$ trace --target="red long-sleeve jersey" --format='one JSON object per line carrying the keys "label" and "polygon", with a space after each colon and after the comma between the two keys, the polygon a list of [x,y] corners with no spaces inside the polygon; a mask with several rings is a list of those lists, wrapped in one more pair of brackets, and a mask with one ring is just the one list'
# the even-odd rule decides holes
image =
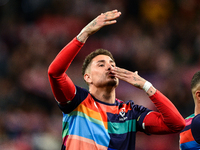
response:
{"label": "red long-sleeve jersey", "polygon": [[[84,44],[84,43],[79,42],[75,37],[70,43],[66,45],[56,57],[53,61],[49,67],[48,71],[48,75],[49,79],[52,89],[54,95],[56,99],[61,105],[65,105],[66,104],[72,100],[76,94],[76,89],[74,84],[65,72],[66,72],[72,61]],[[159,112],[152,111],[148,114],[146,116],[143,121],[144,129],[146,133],[153,134],[162,134],[173,133],[181,131],[185,126],[185,122],[184,119],[173,104],[172,104],[170,100],[157,90],[155,94],[152,96],[150,96],[150,98],[157,108]]]}

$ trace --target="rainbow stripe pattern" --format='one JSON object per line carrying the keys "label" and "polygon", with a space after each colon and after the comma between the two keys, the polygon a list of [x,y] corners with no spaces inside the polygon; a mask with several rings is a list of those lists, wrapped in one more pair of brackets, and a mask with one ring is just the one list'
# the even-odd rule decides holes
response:
{"label": "rainbow stripe pattern", "polygon": [[196,116],[193,114],[191,115],[186,118],[185,117],[186,127],[181,131],[180,136],[180,150],[199,150],[200,148],[200,144],[197,143],[194,139],[192,135],[191,128],[192,119]]}
{"label": "rainbow stripe pattern", "polygon": [[142,126],[143,119],[150,110],[142,106],[134,105],[133,101],[129,101],[125,103],[117,99],[116,100],[115,104],[110,104],[104,103],[96,99],[86,90],[76,86],[77,93],[71,103],[65,106],[59,106],[63,113],[63,127],[62,135],[63,141],[62,146],[62,150],[109,150],[122,150],[135,149],[135,137],[137,131],[143,131]]}

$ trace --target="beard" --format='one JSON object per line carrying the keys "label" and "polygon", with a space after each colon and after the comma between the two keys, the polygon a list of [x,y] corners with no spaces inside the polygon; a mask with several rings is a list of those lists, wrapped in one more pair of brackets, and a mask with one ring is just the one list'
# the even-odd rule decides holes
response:
{"label": "beard", "polygon": [[116,87],[118,86],[119,82],[119,80],[117,79],[112,80],[107,82],[107,86]]}

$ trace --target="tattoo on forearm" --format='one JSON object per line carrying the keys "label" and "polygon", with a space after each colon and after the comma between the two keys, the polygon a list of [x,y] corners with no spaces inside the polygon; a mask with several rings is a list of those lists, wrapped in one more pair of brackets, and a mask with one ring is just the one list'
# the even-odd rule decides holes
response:
{"label": "tattoo on forearm", "polygon": [[91,24],[93,27],[97,24],[96,20],[95,20],[91,22]]}
{"label": "tattoo on forearm", "polygon": [[[83,42],[83,40],[77,36],[77,40],[80,42]],[[82,38],[84,39],[86,37],[83,36]]]}
{"label": "tattoo on forearm", "polygon": [[141,81],[141,79],[139,79],[133,76],[133,80],[136,81]]}
{"label": "tattoo on forearm", "polygon": [[134,84],[134,86],[140,88],[140,85],[138,84]]}

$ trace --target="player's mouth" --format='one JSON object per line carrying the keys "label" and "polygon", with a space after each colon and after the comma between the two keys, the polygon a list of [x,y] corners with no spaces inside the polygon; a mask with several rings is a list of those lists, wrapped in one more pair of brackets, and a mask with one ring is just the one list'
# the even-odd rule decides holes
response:
{"label": "player's mouth", "polygon": [[108,74],[110,77],[114,79],[115,78],[115,74],[111,72],[108,73]]}

